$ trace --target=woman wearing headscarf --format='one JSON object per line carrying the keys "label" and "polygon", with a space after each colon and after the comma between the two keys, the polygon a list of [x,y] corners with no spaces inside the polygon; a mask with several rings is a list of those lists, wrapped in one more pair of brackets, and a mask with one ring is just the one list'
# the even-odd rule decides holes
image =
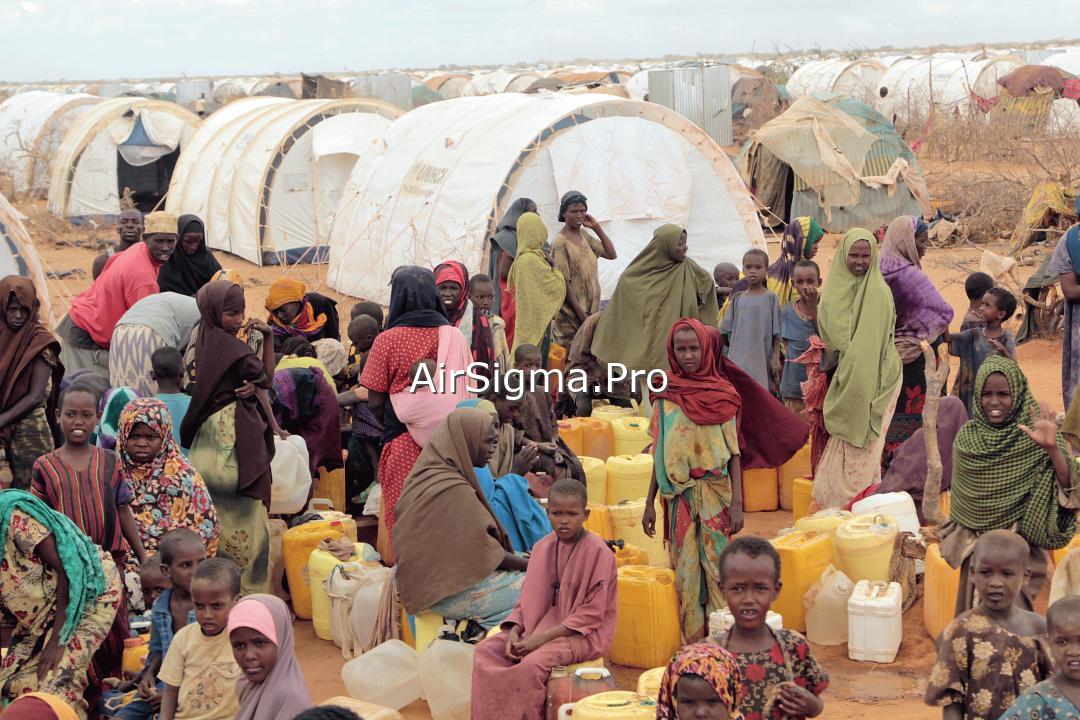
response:
{"label": "woman wearing headscarf", "polygon": [[32,692],[21,696],[12,702],[2,713],[3,720],[78,720],[78,716],[74,709],[67,705],[62,698],[48,693]]}
{"label": "woman wearing headscarf", "polygon": [[547,229],[538,214],[524,213],[517,224],[518,251],[508,276],[507,288],[514,294],[516,305],[515,329],[511,349],[512,356],[522,344],[531,344],[540,348],[542,361],[546,361],[547,353],[551,339],[550,330],[552,321],[564,300],[566,292],[566,282],[561,272],[551,266],[543,249],[548,237]]}
{"label": "woman wearing headscarf", "polygon": [[274,374],[272,394],[272,406],[277,424],[286,432],[303,438],[309,452],[309,468],[313,477],[318,477],[320,466],[330,471],[343,467],[340,421],[336,390],[329,385],[321,372],[315,368],[293,368],[289,369],[277,369]]}
{"label": "woman wearing headscarf", "polygon": [[954,317],[953,309],[937,290],[921,267],[921,258],[926,252],[928,225],[919,218],[904,214],[888,225],[880,252],[879,268],[892,293],[896,312],[894,341],[903,366],[901,388],[892,419],[887,431],[882,461],[883,469],[887,470],[898,447],[921,427],[926,391],[925,360],[920,343],[925,341],[935,348]]}
{"label": "woman wearing headscarf", "polygon": [[[202,320],[196,355],[198,374],[190,406],[181,426],[181,443],[190,448],[189,457],[206,482],[221,524],[221,555],[232,560],[241,568],[244,594],[269,588],[269,539],[267,524],[271,483],[270,464],[274,454],[273,432],[276,428],[265,391],[272,387],[275,357],[272,345],[264,344],[262,359],[235,336],[244,323],[245,302],[243,288],[228,281],[218,281],[205,285],[196,296]],[[247,323],[267,335],[271,329],[258,320]]]}
{"label": "woman wearing headscarf", "polygon": [[561,197],[558,219],[563,225],[552,243],[552,254],[555,267],[565,278],[567,287],[565,301],[555,318],[552,327],[554,341],[568,350],[578,330],[589,316],[599,311],[601,291],[598,270],[598,258],[613,260],[618,258],[614,246],[597,220],[588,213],[587,199],[581,192],[569,191]]}
{"label": "woman wearing headscarf", "polygon": [[176,249],[159,271],[158,284],[161,292],[173,292],[193,298],[201,287],[212,280],[221,267],[206,243],[204,222],[194,214],[184,214],[178,218],[179,241]]}
{"label": "woman wearing headscarf", "polygon": [[509,272],[517,253],[518,244],[517,233],[517,223],[522,214],[529,212],[536,213],[538,209],[535,202],[527,198],[519,198],[510,205],[499,224],[491,242],[488,274],[495,282],[494,311],[504,320],[507,343],[512,345],[515,322],[515,298],[507,288]]}
{"label": "woman wearing headscarf", "polygon": [[[697,702],[719,702],[729,720],[741,720],[740,704],[742,699],[742,674],[737,661],[728,651],[712,643],[697,643],[684,646],[670,661],[662,677],[657,705],[656,720],[691,720],[689,714],[679,712],[679,695],[691,696],[690,683],[703,682],[716,698],[696,698],[697,692],[692,695]],[[686,678],[686,682],[680,692],[680,682]]]}
{"label": "woman wearing headscarf", "polygon": [[[779,258],[767,267],[766,271],[767,281],[767,288],[776,294],[781,308],[799,298],[794,286],[794,270],[797,263],[802,260],[812,260],[818,253],[820,241],[824,235],[824,230],[815,219],[805,216],[793,218],[785,228],[781,242],[781,253]],[[732,288],[732,293],[743,291],[748,287],[745,279],[741,279]]]}
{"label": "woman wearing headscarf", "polygon": [[[380,555],[389,562],[393,554],[389,539],[396,522],[396,504],[408,477],[431,433],[459,401],[468,398],[461,386],[444,388],[445,392],[433,392],[426,385],[417,385],[417,392],[410,392],[412,387],[421,363],[441,364],[447,373],[456,369],[464,370],[472,360],[465,337],[448,322],[431,270],[414,266],[404,266],[394,270],[391,281],[391,295],[386,329],[375,338],[360,378],[360,384],[368,390],[368,406],[384,426],[378,472],[382,493],[382,512],[380,516]],[[439,380],[438,365],[430,374],[432,380]]]}
{"label": "woman wearing headscarf", "polygon": [[435,267],[435,281],[444,309],[451,324],[460,329],[471,347],[473,360],[492,368],[495,362],[494,340],[489,318],[477,308],[473,304],[469,298],[469,274],[463,263],[456,261],[447,261]]}
{"label": "woman wearing headscarf", "polygon": [[192,333],[200,318],[194,297],[172,292],[161,292],[143,298],[126,311],[117,323],[113,332],[109,356],[110,380],[113,386],[125,386],[133,388],[141,395],[153,395],[158,388],[152,377],[151,355],[161,347],[171,347],[182,353],[188,346]]}
{"label": "woman wearing headscarf", "polygon": [[289,337],[302,337],[310,342],[325,338],[331,338],[340,341],[340,322],[335,301],[318,293],[308,292],[304,283],[290,278],[280,278],[273,283],[269,290],[265,306],[269,313],[268,324],[272,328],[275,350],[280,350],[282,344]]}
{"label": "woman wearing headscarf", "polygon": [[491,415],[480,410],[467,408],[452,411],[431,437],[412,470],[396,505],[397,521],[392,535],[397,562],[396,581],[402,604],[413,615],[429,611],[446,617],[475,620],[487,629],[501,624],[513,609],[522,588],[527,560],[515,554],[509,539],[477,482],[474,468],[486,465],[498,442]]}
{"label": "woman wearing headscarf", "polygon": [[106,392],[102,399],[98,424],[95,430],[95,443],[99,448],[116,451],[119,434],[121,418],[123,411],[129,402],[142,396],[137,391],[129,387],[113,387]]}
{"label": "woman wearing headscarf", "polygon": [[[237,664],[243,669],[250,667],[257,668],[255,674],[245,672],[237,682],[236,691],[239,704],[236,720],[292,720],[300,713],[313,705],[302,670],[296,656],[291,616],[288,607],[281,599],[271,595],[258,594],[245,597],[230,610],[227,629]],[[273,653],[268,652],[268,645],[273,645]]]}
{"label": "woman wearing headscarf", "polygon": [[[192,331],[190,340],[183,351],[185,372],[185,385],[193,385],[195,381],[196,370],[195,365],[195,350],[198,343],[199,323]],[[246,325],[241,328],[236,337],[247,344],[257,356],[262,357],[264,336],[260,331]],[[244,284],[242,277],[236,270],[228,269],[223,269],[214,274],[212,281],[225,280],[243,288]],[[199,322],[201,325],[201,314]]]}
{"label": "woman wearing headscarf", "polygon": [[55,450],[53,427],[55,403],[63,373],[59,358],[61,348],[58,340],[41,321],[39,316],[40,304],[33,281],[21,276],[11,275],[0,280],[0,448],[4,449],[12,477],[13,487],[29,489],[34,462],[38,457]]}
{"label": "woman wearing headscarf", "polygon": [[830,437],[816,469],[812,498],[818,507],[844,507],[851,498],[879,480],[881,473],[881,455],[901,380],[901,362],[894,343],[895,312],[892,294],[879,269],[876,242],[872,234],[864,229],[854,229],[846,234],[833,260],[819,305],[818,325],[820,338],[828,348],[826,363],[834,369],[823,405],[824,423]]}
{"label": "woman wearing headscarf", "polygon": [[[17,623],[5,656],[0,661],[0,686],[5,701],[31,693],[44,693],[60,699],[81,720],[87,718],[88,704],[83,693],[103,679],[92,676],[92,658],[113,625],[122,592],[120,577],[111,555],[91,542],[68,517],[51,509],[33,495],[19,490],[0,491],[0,536],[3,552],[0,568],[0,604],[5,614],[14,617]],[[45,701],[53,709],[56,703]]]}
{"label": "woman wearing headscarf", "polygon": [[681,318],[698,319],[711,326],[719,316],[714,279],[708,272],[687,256],[687,235],[685,229],[673,224],[666,224],[657,229],[651,241],[630,264],[622,274],[609,304],[602,314],[593,340],[592,353],[604,363],[621,363],[629,370],[668,369],[668,359],[665,345],[656,339],[666,337],[675,322]]}
{"label": "woman wearing headscarf", "polygon": [[961,571],[956,614],[972,608],[974,587],[969,565],[976,541],[983,532],[1001,529],[1013,530],[1027,541],[1029,548],[1029,572],[1016,602],[1029,610],[1046,579],[1048,550],[1065,547],[1076,532],[1076,512],[1080,505],[1080,461],[1072,457],[1049,409],[1039,407],[1030,391],[1026,377],[1014,361],[997,355],[985,359],[977,374],[972,418],[961,429],[954,442],[950,519],[941,529],[941,556]]}

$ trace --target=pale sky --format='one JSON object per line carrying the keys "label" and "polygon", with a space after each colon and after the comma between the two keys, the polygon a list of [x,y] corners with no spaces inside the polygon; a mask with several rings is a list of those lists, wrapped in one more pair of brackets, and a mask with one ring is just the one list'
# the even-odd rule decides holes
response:
{"label": "pale sky", "polygon": [[814,47],[854,48],[994,42],[1023,42],[1080,36],[1080,18],[1072,1],[1044,0],[1034,9],[1027,0],[911,0],[903,4],[875,0],[736,0],[547,0],[504,2],[479,0],[0,0],[0,81],[61,80],[287,73],[437,66],[441,64],[479,65],[584,58],[658,57],[667,54],[716,54]]}

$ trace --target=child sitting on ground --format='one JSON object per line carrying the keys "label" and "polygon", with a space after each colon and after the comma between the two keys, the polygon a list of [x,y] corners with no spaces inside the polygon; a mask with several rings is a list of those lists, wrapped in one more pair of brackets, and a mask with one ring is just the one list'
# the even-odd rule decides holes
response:
{"label": "child sitting on ground", "polygon": [[763,387],[773,392],[780,378],[780,340],[781,332],[780,311],[777,296],[766,287],[766,271],[769,261],[767,253],[759,248],[748,250],[743,259],[743,271],[748,289],[732,295],[729,300],[730,308],[724,315],[720,331],[728,337],[725,353],[735,364],[753,377]]}
{"label": "child sitting on ground", "polygon": [[952,394],[964,402],[970,417],[975,399],[973,395],[974,381],[980,367],[987,357],[996,353],[1015,360],[1016,347],[1013,335],[1001,325],[1012,316],[1017,307],[1017,300],[1010,291],[1002,287],[992,287],[983,296],[980,306],[980,315],[984,324],[980,327],[973,327],[958,333],[948,333],[947,337],[952,355],[961,358]]}
{"label": "child sitting on ground", "polygon": [[227,628],[229,614],[239,598],[241,583],[240,569],[230,559],[212,558],[199,563],[191,582],[191,595],[197,621],[180,629],[173,639],[157,677],[164,683],[159,720],[235,720],[239,707],[235,685],[242,674],[234,658]]}
{"label": "child sitting on ground", "polygon": [[172,530],[165,535],[159,548],[161,574],[171,583],[153,602],[148,656],[138,679],[138,697],[120,710],[115,717],[121,720],[148,720],[159,710],[164,684],[158,680],[158,673],[176,635],[182,628],[197,622],[191,592],[191,581],[196,568],[205,558],[205,549],[200,536],[192,530],[182,528]]}
{"label": "child sitting on ground", "polygon": [[[162,347],[154,351],[151,356],[151,379],[158,385],[155,397],[163,401],[171,414],[174,439],[180,446],[180,428],[192,398],[181,390],[181,384],[183,373],[183,359],[179,351],[171,347]],[[189,449],[181,447],[182,452],[186,457]]]}
{"label": "child sitting on ground", "polygon": [[795,264],[792,280],[799,297],[781,310],[781,337],[785,344],[785,355],[788,361],[784,363],[780,384],[781,398],[785,405],[794,412],[801,413],[805,406],[801,384],[807,380],[806,365],[790,361],[809,350],[810,337],[817,334],[817,313],[821,282],[820,268],[813,260],[800,260]]}
{"label": "child sitting on ground", "polygon": [[726,720],[738,716],[742,678],[737,661],[730,653],[712,643],[701,642],[685,646],[672,659],[666,669],[661,682],[656,715],[657,720]]}
{"label": "child sitting on ground", "polygon": [[494,286],[490,277],[483,274],[478,274],[471,277],[469,283],[469,298],[475,308],[488,317],[492,338],[495,360],[500,370],[508,370],[510,363],[509,348],[505,332],[505,321],[497,315],[493,315],[491,311],[494,303]]}
{"label": "child sitting on ground", "polygon": [[1046,620],[1051,653],[1058,671],[1050,678],[1042,681],[1025,691],[999,720],[1063,720],[1080,717],[1080,618],[1080,596],[1072,595],[1061,598],[1051,605],[1047,613]]}
{"label": "child sitting on ground", "polygon": [[553,480],[571,476],[584,483],[584,474],[579,460],[559,436],[550,389],[545,389],[539,372],[542,368],[541,351],[533,344],[520,344],[514,352],[514,368],[522,373],[523,393],[521,405],[521,423],[525,438],[535,443],[539,454],[532,471],[546,474]]}
{"label": "child sitting on ground", "polygon": [[992,530],[981,535],[975,545],[973,564],[975,588],[980,600],[978,605],[956,617],[945,630],[938,642],[938,657],[929,679],[924,701],[929,705],[942,706],[945,720],[994,720],[1000,717],[1020,695],[1051,675],[1053,664],[1046,641],[1046,621],[1040,616],[1014,605],[1029,574],[1027,544],[1021,536],[1009,530]]}
{"label": "child sitting on ground", "polygon": [[965,293],[969,301],[969,306],[966,312],[960,328],[961,332],[972,328],[983,327],[985,323],[981,313],[981,306],[983,298],[987,291],[994,287],[994,280],[989,274],[982,272],[973,272],[965,279]]}
{"label": "child sitting on ground", "polygon": [[736,621],[729,630],[712,640],[735,656],[743,676],[740,710],[743,717],[757,717],[766,720],[796,719],[821,716],[825,704],[820,696],[828,686],[828,674],[816,660],[807,640],[797,632],[786,629],[774,630],[766,624],[767,613],[780,592],[780,557],[771,543],[761,538],[746,536],[735,539],[725,547],[718,560],[722,593]]}
{"label": "child sitting on ground", "polygon": [[549,489],[547,513],[554,531],[534,545],[522,589],[514,610],[502,625],[502,632],[483,641],[476,649],[473,672],[472,718],[543,718],[546,698],[546,684],[551,668],[589,661],[607,655],[613,642],[616,616],[616,568],[614,556],[602,538],[583,528],[588,515],[585,487],[573,479],[561,479]]}
{"label": "child sitting on ground", "polygon": [[239,704],[238,718],[254,720],[264,718],[292,719],[299,713],[312,707],[312,703],[305,680],[295,654],[292,624],[289,609],[281,599],[271,595],[257,594],[246,597],[232,608],[228,618],[228,635],[235,661],[242,671],[242,676],[235,686]]}

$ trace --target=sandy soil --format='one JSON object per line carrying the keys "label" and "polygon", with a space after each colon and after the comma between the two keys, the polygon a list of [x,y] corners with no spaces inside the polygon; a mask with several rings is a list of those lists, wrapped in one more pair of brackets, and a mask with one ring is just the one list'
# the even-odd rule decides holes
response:
{"label": "sandy soil", "polygon": [[[934,655],[933,644],[922,625],[921,599],[904,617],[904,639],[897,662],[886,665],[853,662],[846,658],[846,647],[814,648],[832,676],[824,718],[866,718],[879,706],[894,720],[937,717],[939,713],[921,704],[921,695]],[[71,297],[90,285],[89,269],[93,256],[115,239],[114,227],[69,228],[47,214],[42,201],[16,203],[28,217],[27,226],[49,271],[65,277],[48,281],[56,320],[65,312]],[[220,252],[217,257],[225,267],[237,269],[246,280],[249,315],[260,316],[269,283],[286,274],[306,282],[309,288],[339,300],[344,323],[353,300],[325,288],[325,267],[308,265],[288,268],[261,268]],[[339,674],[344,661],[335,647],[316,638],[309,622],[297,621],[297,653],[316,701],[345,693]],[[965,276],[978,268],[982,247],[964,246],[931,250],[922,264],[957,313],[953,329],[959,326],[967,304],[962,287]],[[1019,357],[1037,397],[1060,411],[1060,339],[1031,341],[1019,348]],[[777,530],[790,524],[789,512],[749,514],[745,532],[773,538]],[[640,670],[615,668],[620,688],[633,689]],[[817,260],[826,270],[840,238],[829,235]],[[429,718],[425,703],[419,702],[403,711],[407,719]],[[771,242],[770,252],[775,258],[779,247]],[[987,246],[991,250],[1004,253],[1002,246]],[[1031,274],[1031,267],[1024,267],[1021,275]]]}

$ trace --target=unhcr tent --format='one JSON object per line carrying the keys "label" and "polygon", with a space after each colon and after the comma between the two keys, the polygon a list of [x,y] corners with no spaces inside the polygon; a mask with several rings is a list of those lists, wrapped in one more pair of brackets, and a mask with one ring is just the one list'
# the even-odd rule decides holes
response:
{"label": "unhcr tent", "polygon": [[16,94],[0,104],[0,171],[11,176],[15,192],[45,191],[48,180],[48,162],[74,122],[93,105],[102,102],[102,98],[84,94],[66,94],[38,91]]}
{"label": "unhcr tent", "polygon": [[739,156],[739,168],[746,183],[762,205],[769,209],[771,224],[787,223],[792,217],[811,216],[830,232],[842,232],[858,227],[873,229],[903,214],[930,216],[929,194],[917,160],[890,122],[869,106],[852,98],[803,96],[794,102],[789,109],[754,133]]}
{"label": "unhcr tent", "polygon": [[175,103],[127,97],[108,100],[93,106],[72,125],[51,161],[48,194],[48,211],[59,217],[78,218],[119,215],[120,198],[125,188],[130,190],[136,205],[145,212],[153,209],[166,191],[180,151],[202,122],[198,117]]}
{"label": "unhcr tent", "polygon": [[259,265],[325,261],[331,219],[357,158],[367,152],[401,111],[382,102],[360,99],[326,100],[292,100],[268,97],[238,99],[210,115],[185,149],[176,168],[165,208],[178,214],[195,214],[204,220],[208,246],[235,254]]}
{"label": "unhcr tent", "polygon": [[750,246],[765,247],[753,202],[724,152],[700,129],[668,108],[595,94],[544,94],[458,98],[417,108],[393,123],[380,147],[357,162],[332,227],[328,285],[347,294],[387,302],[391,272],[401,264],[433,265],[448,259],[461,259],[472,272],[487,272],[488,244],[499,220],[517,197],[533,198],[553,235],[560,226],[556,219],[560,195],[575,188],[588,194],[590,213],[603,223],[619,253],[618,261],[599,263],[603,292],[611,293],[620,273],[650,239],[657,226],[670,221],[688,228],[690,255],[710,269],[718,261],[738,261]]}
{"label": "unhcr tent", "polygon": [[4,196],[0,194],[0,278],[10,275],[18,275],[30,278],[35,284],[42,305],[41,316],[47,322],[51,321],[51,307],[47,280],[40,260],[29,234],[22,221],[23,217],[7,200]]}
{"label": "unhcr tent", "polygon": [[871,100],[886,69],[884,65],[876,60],[867,58],[855,60],[840,58],[810,62],[797,69],[788,80],[786,84],[789,93],[794,97],[817,93],[835,93],[867,100]]}

